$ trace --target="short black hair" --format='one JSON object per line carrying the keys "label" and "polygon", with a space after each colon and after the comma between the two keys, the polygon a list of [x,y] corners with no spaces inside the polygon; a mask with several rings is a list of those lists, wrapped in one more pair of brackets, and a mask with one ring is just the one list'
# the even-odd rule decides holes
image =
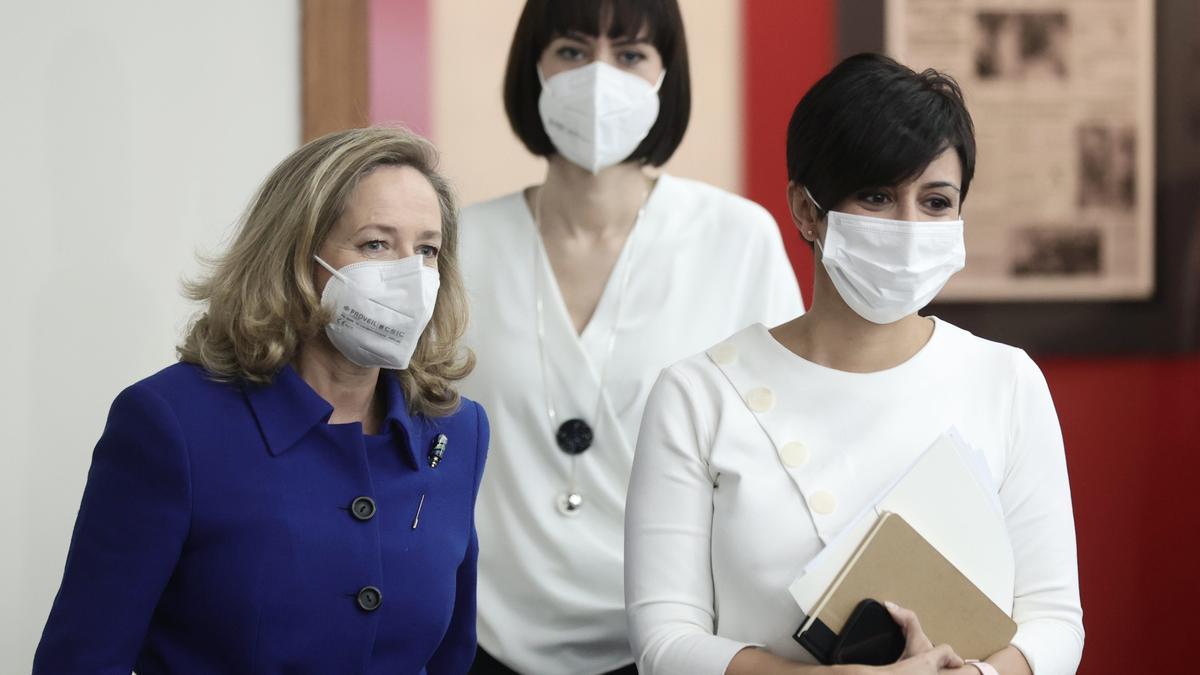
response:
{"label": "short black hair", "polygon": [[635,36],[645,27],[649,39],[661,55],[666,73],[659,92],[660,106],[658,117],[647,136],[625,161],[637,161],[659,167],[672,156],[683,138],[690,116],[690,76],[685,35],[677,0],[527,0],[514,34],[507,65],[504,87],[505,108],[512,129],[531,153],[545,158],[557,152],[543,125],[538,108],[541,87],[536,68],[542,52],[554,38],[573,32],[599,37],[603,21],[607,22],[607,38]]}
{"label": "short black hair", "polygon": [[864,52],[847,58],[825,75],[803,96],[795,108],[787,131],[787,162],[789,182],[805,186],[819,204],[821,216],[861,189],[898,185],[918,175],[947,148],[954,148],[961,162],[962,176],[959,205],[965,199],[974,171],[976,149],[973,124],[959,86],[951,76],[932,69],[918,73],[888,57]]}

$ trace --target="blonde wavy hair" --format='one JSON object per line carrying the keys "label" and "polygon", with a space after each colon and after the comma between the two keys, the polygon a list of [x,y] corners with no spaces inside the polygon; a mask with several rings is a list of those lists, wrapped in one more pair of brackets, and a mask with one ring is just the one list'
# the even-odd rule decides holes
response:
{"label": "blonde wavy hair", "polygon": [[456,411],[460,398],[452,383],[466,376],[474,366],[474,355],[457,347],[467,325],[467,302],[458,259],[458,220],[453,196],[447,181],[436,172],[437,152],[430,142],[404,129],[375,127],[333,133],[308,143],[280,163],[264,182],[243,217],[234,240],[226,253],[207,262],[212,270],[204,279],[185,282],[185,295],[206,305],[191,322],[184,342],[176,349],[181,361],[202,365],[215,379],[266,383],[295,358],[302,345],[320,335],[331,316],[322,307],[314,281],[313,257],[334,226],[359,180],[379,166],[409,166],[423,173],[437,193],[441,213],[442,243],[438,263],[440,286],[432,320],[420,338],[408,369],[392,372],[400,380],[410,411],[429,417],[443,416]]}

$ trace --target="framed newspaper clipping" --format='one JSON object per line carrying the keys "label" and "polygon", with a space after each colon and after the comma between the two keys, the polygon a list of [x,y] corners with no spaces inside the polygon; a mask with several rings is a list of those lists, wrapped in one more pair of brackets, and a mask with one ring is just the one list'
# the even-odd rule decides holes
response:
{"label": "framed newspaper clipping", "polygon": [[970,197],[965,204],[967,267],[946,286],[940,298],[951,301],[1145,299],[1153,293],[1155,280],[1154,139],[1154,3],[1144,0],[888,0],[885,6],[886,51],[915,70],[932,67],[952,73],[961,84],[975,121],[979,163]]}

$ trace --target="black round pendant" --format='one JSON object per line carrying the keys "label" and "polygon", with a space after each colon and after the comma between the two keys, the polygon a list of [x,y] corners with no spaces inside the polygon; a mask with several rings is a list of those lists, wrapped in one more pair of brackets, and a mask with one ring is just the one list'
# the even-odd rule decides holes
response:
{"label": "black round pendant", "polygon": [[566,421],[560,426],[556,433],[556,441],[559,448],[564,452],[570,455],[578,455],[590,448],[594,437],[592,429],[583,419],[574,418]]}

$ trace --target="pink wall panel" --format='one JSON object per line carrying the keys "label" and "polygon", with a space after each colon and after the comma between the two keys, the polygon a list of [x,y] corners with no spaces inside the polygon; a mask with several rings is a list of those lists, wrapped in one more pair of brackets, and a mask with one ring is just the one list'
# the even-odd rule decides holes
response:
{"label": "pink wall panel", "polygon": [[431,136],[430,65],[430,16],[428,0],[369,0],[368,13],[368,30],[369,40],[368,63],[369,121],[373,124],[400,123],[423,135]]}

